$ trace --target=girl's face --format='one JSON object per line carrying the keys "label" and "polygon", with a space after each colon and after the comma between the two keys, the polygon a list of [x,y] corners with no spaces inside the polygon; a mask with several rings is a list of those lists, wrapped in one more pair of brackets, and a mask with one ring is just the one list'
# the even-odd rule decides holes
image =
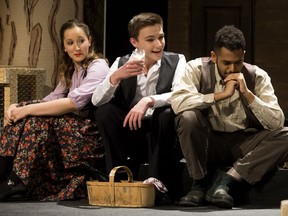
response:
{"label": "girl's face", "polygon": [[87,56],[89,52],[89,48],[91,45],[91,37],[88,38],[88,37],[82,29],[82,28],[75,26],[75,27],[68,29],[64,32],[64,49],[75,64],[78,69],[81,66],[83,61]]}

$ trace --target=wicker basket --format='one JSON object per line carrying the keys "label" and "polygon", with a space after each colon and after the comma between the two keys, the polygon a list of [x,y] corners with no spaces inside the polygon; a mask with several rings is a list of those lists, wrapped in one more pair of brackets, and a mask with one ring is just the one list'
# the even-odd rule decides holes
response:
{"label": "wicker basket", "polygon": [[[119,166],[112,169],[109,175],[109,182],[89,181],[86,182],[87,186],[89,203],[91,205],[103,206],[118,207],[150,207],[154,206],[155,194],[155,189],[154,185],[150,184],[145,184],[141,182],[133,181],[133,177],[132,173],[128,167],[124,166]],[[115,173],[121,171],[126,172],[128,176],[128,181],[114,182]]]}

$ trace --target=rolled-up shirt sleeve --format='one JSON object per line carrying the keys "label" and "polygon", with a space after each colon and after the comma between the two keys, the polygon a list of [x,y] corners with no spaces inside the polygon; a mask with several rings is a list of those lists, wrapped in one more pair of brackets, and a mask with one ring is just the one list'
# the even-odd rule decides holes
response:
{"label": "rolled-up shirt sleeve", "polygon": [[268,73],[258,67],[254,66],[256,67],[256,78],[255,97],[254,101],[248,105],[254,114],[266,130],[267,129],[272,130],[281,128],[283,127],[285,118],[282,110],[278,103],[278,100],[275,94],[274,89],[271,82],[271,78],[269,77]]}
{"label": "rolled-up shirt sleeve", "polygon": [[[93,61],[87,69],[87,73],[86,77],[82,80],[80,80],[80,85],[76,87],[71,91],[69,93],[67,97],[69,98],[75,103],[79,110],[81,110],[86,104],[90,103],[92,95],[98,85],[104,80],[107,75],[109,71],[109,68],[107,64],[103,59],[101,59]],[[77,83],[73,84],[74,85]]]}
{"label": "rolled-up shirt sleeve", "polygon": [[110,81],[110,78],[111,76],[118,68],[119,61],[120,57],[117,57],[116,59],[110,68],[110,72],[109,73],[103,81],[98,85],[97,86],[92,96],[92,102],[95,106],[99,106],[108,102],[114,97],[114,94],[119,84],[115,85],[112,85]]}
{"label": "rolled-up shirt sleeve", "polygon": [[68,91],[69,90],[65,88],[65,84],[64,81],[60,81],[62,82],[59,82],[55,89],[52,92],[42,99],[43,102],[54,100],[62,98],[65,98],[67,95]]}
{"label": "rolled-up shirt sleeve", "polygon": [[202,65],[201,57],[196,59],[189,61],[186,65],[185,71],[180,78],[176,84],[173,92],[171,98],[171,104],[173,111],[177,114],[183,111],[195,108],[200,109],[204,109],[209,107],[215,104],[214,93],[206,94],[199,93]]}
{"label": "rolled-up shirt sleeve", "polygon": [[96,59],[89,65],[86,72],[83,68],[79,69],[78,73],[74,72],[71,82],[72,82],[68,95],[64,87],[58,85],[54,92],[53,92],[44,99],[57,99],[54,97],[58,97],[62,96],[62,99],[66,95],[76,106],[80,110],[88,104],[91,100],[92,95],[98,85],[104,80],[107,75],[109,71],[109,67],[105,60],[101,59]]}

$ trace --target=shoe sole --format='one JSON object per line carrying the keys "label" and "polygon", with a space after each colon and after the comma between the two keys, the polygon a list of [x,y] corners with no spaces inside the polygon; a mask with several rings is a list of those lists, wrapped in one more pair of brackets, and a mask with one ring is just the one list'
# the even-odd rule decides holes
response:
{"label": "shoe sole", "polygon": [[199,203],[193,202],[189,201],[191,202],[187,201],[180,201],[179,204],[180,206],[191,207],[197,207],[205,205],[203,204],[205,203]]}
{"label": "shoe sole", "polygon": [[234,204],[233,202],[228,202],[230,201],[221,198],[217,198],[213,197],[208,194],[206,196],[206,201],[210,202],[211,203],[216,206],[223,208],[231,209],[232,208]]}

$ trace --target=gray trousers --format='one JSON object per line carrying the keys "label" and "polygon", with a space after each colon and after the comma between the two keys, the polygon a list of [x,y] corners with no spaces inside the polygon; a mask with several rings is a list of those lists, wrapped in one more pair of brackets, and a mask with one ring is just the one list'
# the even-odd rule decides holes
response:
{"label": "gray trousers", "polygon": [[200,111],[196,110],[190,110],[179,113],[175,119],[177,132],[181,148],[186,161],[189,174],[193,179],[202,179],[207,173],[207,166],[212,165],[220,165],[233,166],[243,179],[249,183],[254,184],[262,179],[265,174],[282,163],[288,161],[288,127],[273,131],[265,130],[249,130],[233,132],[218,132],[213,130],[210,124]]}

